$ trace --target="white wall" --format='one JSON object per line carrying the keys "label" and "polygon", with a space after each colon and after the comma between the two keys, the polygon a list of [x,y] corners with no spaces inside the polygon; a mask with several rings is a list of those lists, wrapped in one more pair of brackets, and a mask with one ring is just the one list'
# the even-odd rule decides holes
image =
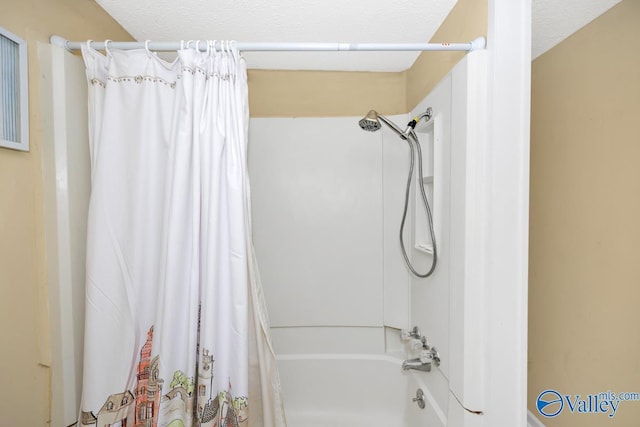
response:
{"label": "white wall", "polygon": [[[384,324],[402,328],[408,326],[408,280],[396,244],[389,250],[386,240],[396,241],[408,157],[407,145],[388,130],[372,133],[362,131],[357,124],[360,117],[330,118],[253,118],[250,124],[249,168],[251,177],[254,240],[273,332],[274,344],[278,353],[313,352],[381,353],[385,351]],[[392,119],[404,126],[406,116],[393,116]],[[384,164],[383,153],[392,163]]]}

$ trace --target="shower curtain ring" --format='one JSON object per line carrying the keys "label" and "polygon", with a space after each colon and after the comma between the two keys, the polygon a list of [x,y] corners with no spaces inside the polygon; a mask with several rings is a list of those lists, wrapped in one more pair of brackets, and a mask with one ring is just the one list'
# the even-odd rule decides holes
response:
{"label": "shower curtain ring", "polygon": [[230,42],[230,46],[231,52],[235,60],[237,61],[239,56],[239,52],[236,47],[236,42],[237,41],[233,40],[231,41]]}
{"label": "shower curtain ring", "polygon": [[151,56],[152,56],[152,52],[150,51],[149,46],[150,40],[145,40],[144,45],[145,43],[145,49],[148,55]]}
{"label": "shower curtain ring", "polygon": [[110,49],[108,48],[108,44],[113,41],[109,39],[106,39],[104,43],[104,48],[107,55],[108,56],[112,56]]}
{"label": "shower curtain ring", "polygon": [[214,55],[218,53],[216,47],[217,40],[213,40],[212,43],[212,47]]}

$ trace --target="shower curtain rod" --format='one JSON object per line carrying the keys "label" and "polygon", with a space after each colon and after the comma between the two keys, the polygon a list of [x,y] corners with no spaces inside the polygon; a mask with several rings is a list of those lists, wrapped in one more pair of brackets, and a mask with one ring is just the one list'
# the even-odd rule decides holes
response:
{"label": "shower curtain rod", "polygon": [[[468,43],[324,43],[272,42],[234,42],[236,48],[240,51],[322,51],[471,51],[485,48],[486,42],[485,37],[479,37]],[[154,51],[177,51],[188,41],[161,42],[150,41],[146,47]],[[53,35],[50,39],[51,44],[59,46],[71,51],[79,50],[86,42],[70,41],[60,36]],[[108,41],[109,48],[125,50],[145,48],[145,42],[118,42]],[[92,41],[90,46],[98,50],[104,50],[105,42]],[[221,50],[222,41],[215,41],[215,49]],[[203,40],[201,50],[207,50],[207,41]],[[198,41],[190,41],[193,43]]]}

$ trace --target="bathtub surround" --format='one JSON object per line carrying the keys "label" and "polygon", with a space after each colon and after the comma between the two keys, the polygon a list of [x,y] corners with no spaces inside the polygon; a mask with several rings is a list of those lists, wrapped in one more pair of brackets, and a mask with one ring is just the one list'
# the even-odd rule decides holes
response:
{"label": "bathtub surround", "polygon": [[[484,238],[474,225],[480,180],[470,174],[477,173],[485,145],[483,134],[477,130],[482,121],[478,114],[470,115],[483,101],[486,51],[469,53],[410,114],[388,118],[401,124],[432,107],[433,119],[415,128],[422,145],[426,176],[433,208],[435,235],[444,248],[437,268],[429,279],[411,280],[398,247],[398,228],[402,213],[408,163],[408,145],[386,126],[376,133],[363,133],[357,125],[361,117],[253,118],[250,124],[250,166],[255,245],[265,284],[265,295],[272,322],[275,350],[285,371],[283,381],[286,408],[294,427],[324,422],[334,425],[382,426],[396,415],[396,424],[410,426],[427,425],[464,425],[471,425],[463,407],[480,414],[484,407],[484,384],[479,374],[483,369],[483,311],[477,301],[484,297],[478,254],[470,249]],[[358,379],[366,389],[386,389],[392,386],[411,403],[407,382],[420,385],[428,396],[427,409],[410,419],[405,412],[412,409],[402,398],[358,420],[358,412],[368,407],[366,393],[354,393],[355,385],[338,379]],[[442,363],[433,365],[430,372],[401,372],[402,360],[418,357],[421,349],[410,351],[406,342],[399,342],[399,329],[417,324],[440,355]],[[429,256],[414,248],[424,236],[415,230],[426,231],[422,210],[414,181],[405,238],[415,267],[430,266]],[[348,394],[350,407],[318,396],[329,392],[331,384]],[[363,382],[371,363],[382,373]],[[306,390],[300,377],[316,383],[318,389]],[[339,372],[351,371],[328,379],[327,366]],[[398,378],[388,375],[395,367]]]}

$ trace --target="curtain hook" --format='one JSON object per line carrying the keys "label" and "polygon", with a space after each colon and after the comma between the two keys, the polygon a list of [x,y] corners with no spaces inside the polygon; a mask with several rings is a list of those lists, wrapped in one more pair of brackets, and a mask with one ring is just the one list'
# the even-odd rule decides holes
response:
{"label": "curtain hook", "polygon": [[112,56],[111,52],[108,47],[108,43],[111,42],[112,42],[112,40],[106,39],[104,43],[104,47],[105,51],[107,54],[107,56]]}
{"label": "curtain hook", "polygon": [[150,40],[145,40],[144,45],[145,45],[145,49],[148,55],[151,56],[152,56],[152,52],[150,51],[149,46]]}
{"label": "curtain hook", "polygon": [[218,53],[216,48],[216,44],[217,40],[213,40],[212,43],[212,48],[214,55]]}
{"label": "curtain hook", "polygon": [[200,40],[197,40],[196,45],[196,49],[199,53],[200,51]]}
{"label": "curtain hook", "polygon": [[91,50],[91,44],[93,41],[94,40],[89,40],[91,39],[87,40],[86,44],[88,49]]}
{"label": "curtain hook", "polygon": [[192,40],[188,40],[186,43],[186,48],[189,49],[190,49],[190,44],[194,41]]}
{"label": "curtain hook", "polygon": [[236,46],[236,42],[235,40],[231,40],[230,43],[231,52],[235,60],[237,61],[239,56],[239,52]]}
{"label": "curtain hook", "polygon": [[211,54],[211,40],[207,40],[207,51],[206,49],[207,56],[210,56]]}
{"label": "curtain hook", "polygon": [[184,40],[181,40],[180,43],[180,50],[184,50]]}

